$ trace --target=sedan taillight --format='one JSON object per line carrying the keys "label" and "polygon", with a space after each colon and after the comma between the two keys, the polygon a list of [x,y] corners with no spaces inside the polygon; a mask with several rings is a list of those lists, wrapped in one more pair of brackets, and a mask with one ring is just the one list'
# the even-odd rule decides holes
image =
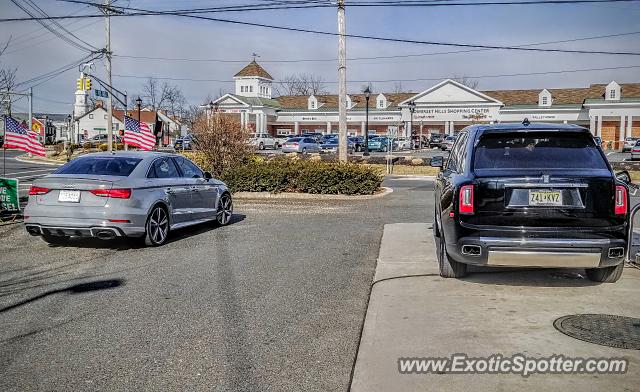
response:
{"label": "sedan taillight", "polygon": [[474,214],[474,185],[465,185],[460,188],[459,199],[459,213],[469,215]]}
{"label": "sedan taillight", "polygon": [[107,197],[125,199],[129,199],[131,195],[131,189],[102,189],[98,188],[100,189],[96,189],[89,191],[93,194],[100,197]]}
{"label": "sedan taillight", "polygon": [[627,199],[627,191],[626,187],[617,184],[615,194],[615,200],[614,211],[616,215],[626,215],[628,210]]}
{"label": "sedan taillight", "polygon": [[51,190],[48,188],[41,187],[35,186],[31,186],[28,193],[30,195],[42,195],[47,193]]}

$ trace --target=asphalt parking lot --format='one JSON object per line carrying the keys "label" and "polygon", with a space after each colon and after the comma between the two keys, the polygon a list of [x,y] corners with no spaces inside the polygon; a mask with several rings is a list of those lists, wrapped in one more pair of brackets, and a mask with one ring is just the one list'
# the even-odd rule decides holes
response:
{"label": "asphalt parking lot", "polygon": [[386,181],[395,191],[384,198],[357,202],[237,202],[233,225],[221,228],[199,226],[177,232],[164,247],[148,249],[129,242],[74,241],[67,247],[50,247],[40,240],[27,235],[21,225],[0,226],[0,391],[60,390],[87,391],[176,390],[263,391],[330,391],[347,390],[384,223],[429,221],[432,208],[431,182],[412,179]]}

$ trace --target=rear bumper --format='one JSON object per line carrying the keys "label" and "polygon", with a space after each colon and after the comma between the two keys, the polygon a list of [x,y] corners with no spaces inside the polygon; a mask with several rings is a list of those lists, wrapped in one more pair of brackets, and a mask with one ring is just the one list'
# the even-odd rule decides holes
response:
{"label": "rear bumper", "polygon": [[117,220],[129,220],[129,222],[112,222],[109,218],[105,219],[97,218],[66,218],[29,216],[24,223],[26,230],[32,235],[40,235],[44,234],[53,235],[63,235],[83,237],[95,237],[107,239],[111,236],[106,234],[113,233],[113,237],[129,236],[134,237],[145,235],[146,216],[129,215],[124,217],[120,215]]}
{"label": "rear bumper", "polygon": [[493,266],[536,267],[581,268],[592,268],[614,266],[624,261],[627,244],[626,240],[611,238],[565,238],[561,239],[549,238],[509,238],[487,237],[462,237],[454,244],[447,244],[447,250],[450,257],[459,262],[467,264]]}

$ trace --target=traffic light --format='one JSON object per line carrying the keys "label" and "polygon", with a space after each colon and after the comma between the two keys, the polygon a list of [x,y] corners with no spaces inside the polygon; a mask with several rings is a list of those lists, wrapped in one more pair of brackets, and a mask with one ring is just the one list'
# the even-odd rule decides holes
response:
{"label": "traffic light", "polygon": [[77,90],[84,90],[84,78],[79,78],[81,79],[77,79]]}
{"label": "traffic light", "polygon": [[85,80],[85,90],[91,90],[92,86],[91,81],[91,79],[87,78]]}

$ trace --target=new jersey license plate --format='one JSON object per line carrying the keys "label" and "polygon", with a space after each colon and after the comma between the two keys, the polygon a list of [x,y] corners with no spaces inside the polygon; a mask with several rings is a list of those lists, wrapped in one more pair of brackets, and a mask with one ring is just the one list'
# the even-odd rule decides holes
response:
{"label": "new jersey license plate", "polygon": [[63,202],[71,202],[78,203],[80,200],[80,191],[76,190],[60,190],[59,192],[59,196],[58,201]]}
{"label": "new jersey license plate", "polygon": [[562,196],[560,191],[534,190],[529,190],[529,206],[562,206]]}

